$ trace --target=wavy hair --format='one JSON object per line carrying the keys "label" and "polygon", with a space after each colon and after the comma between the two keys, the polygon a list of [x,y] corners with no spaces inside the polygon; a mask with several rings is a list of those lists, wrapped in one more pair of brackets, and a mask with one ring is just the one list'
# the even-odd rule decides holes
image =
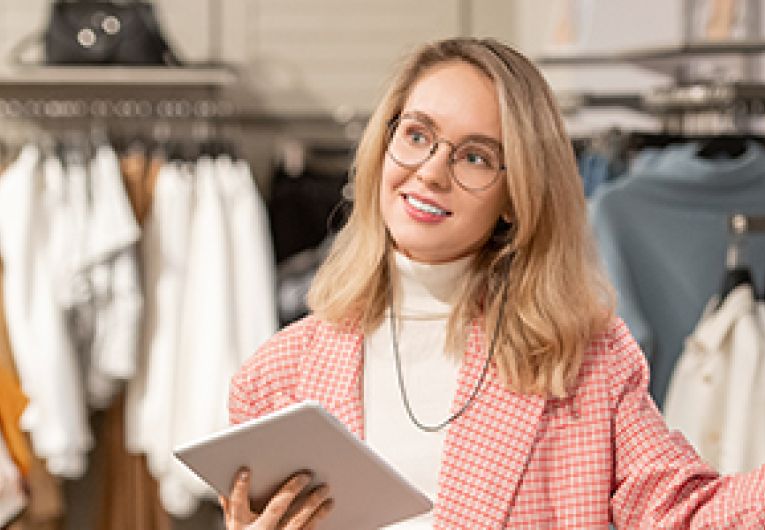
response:
{"label": "wavy hair", "polygon": [[[393,79],[363,133],[354,160],[354,195],[352,212],[315,277],[308,296],[309,307],[318,316],[332,322],[357,321],[365,333],[375,329],[384,318],[392,276],[393,243],[385,227],[379,203],[379,190],[389,122],[401,112],[412,86],[431,66],[450,61],[464,61],[477,67],[493,81],[500,106],[506,173],[506,186],[512,210],[512,225],[499,221],[493,237],[479,250],[448,321],[448,344],[463,352],[469,324],[479,318],[489,339],[497,328],[495,360],[502,378],[516,392],[565,397],[575,385],[585,349],[596,333],[603,329],[613,313],[613,295],[600,269],[587,223],[585,200],[571,145],[549,86],[535,67],[518,52],[492,39],[453,38],[426,44],[408,58]],[[505,290],[508,298],[501,322],[497,322]]]}

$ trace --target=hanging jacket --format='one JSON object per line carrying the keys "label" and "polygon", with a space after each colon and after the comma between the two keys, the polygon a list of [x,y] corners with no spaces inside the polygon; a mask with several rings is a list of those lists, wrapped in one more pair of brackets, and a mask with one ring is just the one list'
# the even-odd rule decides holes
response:
{"label": "hanging jacket", "polygon": [[[171,445],[164,449],[169,455],[174,447],[191,439],[212,433],[226,425],[226,400],[228,381],[239,365],[238,344],[234,323],[236,318],[230,242],[227,236],[227,216],[213,159],[203,156],[195,163],[195,206],[190,228],[188,260],[183,289],[183,303],[181,307],[178,352],[173,369],[175,380],[173,399]],[[164,474],[159,477],[161,498],[168,511],[177,516],[189,516],[204,496],[212,496],[209,487],[178,461],[172,460]]]}
{"label": "hanging jacket", "polygon": [[5,266],[4,285],[4,301],[12,351],[23,389],[31,401],[21,419],[22,428],[30,433],[35,454],[45,459],[49,470],[56,475],[74,478],[81,476],[85,470],[87,452],[93,445],[87,420],[78,365],[70,341],[62,309],[57,301],[54,284],[59,263],[53,247],[58,237],[56,220],[62,207],[63,168],[56,158],[42,159],[38,148],[30,145],[25,147],[14,164],[8,168],[0,182],[0,252]]}
{"label": "hanging jacket", "polygon": [[235,299],[236,317],[234,321],[238,344],[238,356],[241,363],[278,330],[277,321],[275,291],[275,264],[266,208],[255,186],[249,166],[245,160],[232,161],[229,156],[219,156],[215,162],[215,173],[222,195],[227,219],[230,257],[234,275],[233,282],[234,289],[232,295]]}
{"label": "hanging jacket", "polygon": [[686,341],[686,347],[675,368],[670,384],[665,405],[665,416],[668,426],[680,430],[709,464],[722,473],[729,474],[752,470],[765,462],[765,415],[757,412],[765,409],[765,322],[761,321],[751,285],[741,285],[733,290],[717,309],[717,297],[711,300],[696,328]]}
{"label": "hanging jacket", "polygon": [[100,146],[90,162],[89,173],[92,198],[88,226],[87,254],[83,258],[83,267],[87,271],[95,313],[88,379],[88,388],[92,403],[100,408],[107,405],[117,390],[119,383],[129,379],[135,374],[143,306],[143,297],[138,270],[137,253],[137,244],[140,237],[140,228],[134,215],[122,180],[118,158],[109,146]]}
{"label": "hanging jacket", "polygon": [[130,451],[146,453],[150,472],[159,480],[161,499],[166,509],[177,517],[193,512],[201,498],[211,496],[211,490],[172,458],[172,449],[178,444],[221,428],[226,424],[225,405],[228,382],[236,367],[275,331],[274,268],[265,211],[256,192],[247,164],[224,157],[203,157],[194,164],[171,163],[163,167],[158,178],[153,203],[144,230],[143,248],[146,297],[145,327],[139,374],[128,386],[126,413],[126,435]]}
{"label": "hanging jacket", "polygon": [[[599,188],[590,203],[590,219],[600,253],[610,278],[618,293],[618,314],[624,319],[647,355],[651,369],[651,395],[662,406],[669,380],[686,338],[699,320],[706,304],[719,287],[719,272],[724,265],[728,241],[727,218],[733,212],[759,214],[765,203],[765,149],[751,141],[745,153],[736,159],[709,160],[698,157],[698,144],[673,146],[640,165],[641,169]],[[753,235],[747,248],[747,260],[754,270],[765,270],[765,238]]]}
{"label": "hanging jacket", "polygon": [[184,288],[188,258],[188,246],[193,208],[193,176],[186,165],[178,163],[167,163],[159,170],[150,209],[145,222],[141,247],[143,283],[145,292],[144,323],[137,374],[127,385],[125,418],[126,424],[126,446],[130,452],[146,454],[149,470],[157,479],[170,467],[172,456],[168,449],[172,444],[174,404],[177,383],[175,365],[182,353],[178,350],[181,330],[180,315],[184,302]]}

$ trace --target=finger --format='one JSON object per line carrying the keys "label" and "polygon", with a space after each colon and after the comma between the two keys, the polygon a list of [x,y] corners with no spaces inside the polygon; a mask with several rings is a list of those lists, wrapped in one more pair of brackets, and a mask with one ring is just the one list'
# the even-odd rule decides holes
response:
{"label": "finger", "polygon": [[226,519],[238,523],[248,524],[254,520],[255,516],[250,509],[249,498],[249,491],[250,475],[249,470],[243,469],[238,474],[233,486],[231,494],[227,504],[229,508]]}
{"label": "finger", "polygon": [[296,513],[290,519],[288,523],[285,527],[285,530],[294,530],[303,529],[317,512],[329,498],[329,489],[326,485],[322,485],[312,491],[304,501]]}
{"label": "finger", "polygon": [[219,495],[218,498],[219,503],[221,506],[226,515],[229,510],[229,500],[221,495]]}
{"label": "finger", "polygon": [[288,480],[270,500],[260,516],[259,521],[263,523],[266,528],[276,527],[279,521],[286,513],[295,499],[306,486],[312,481],[312,476],[306,473],[301,473]]}
{"label": "finger", "polygon": [[304,530],[313,530],[321,519],[325,518],[331,511],[335,502],[331,499],[326,499],[320,506],[312,515],[302,528]]}

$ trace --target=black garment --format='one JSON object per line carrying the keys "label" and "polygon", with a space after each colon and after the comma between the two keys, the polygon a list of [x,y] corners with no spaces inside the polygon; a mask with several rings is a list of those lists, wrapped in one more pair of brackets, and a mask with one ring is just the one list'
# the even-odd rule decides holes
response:
{"label": "black garment", "polygon": [[308,166],[302,174],[296,177],[289,175],[280,167],[275,172],[268,208],[276,261],[278,263],[302,251],[319,246],[327,237],[329,233],[337,230],[343,224],[344,212],[342,190],[347,181],[347,170],[330,173],[320,172]]}

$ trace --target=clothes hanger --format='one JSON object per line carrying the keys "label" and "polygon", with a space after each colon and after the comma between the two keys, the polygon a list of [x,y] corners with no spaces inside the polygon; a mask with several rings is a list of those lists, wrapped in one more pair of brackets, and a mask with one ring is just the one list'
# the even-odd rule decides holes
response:
{"label": "clothes hanger", "polygon": [[747,266],[741,263],[741,258],[743,243],[743,239],[748,230],[747,216],[740,214],[733,214],[729,219],[729,227],[732,233],[727,252],[726,261],[726,270],[724,274],[719,297],[718,308],[722,305],[730,293],[738,287],[744,285],[750,285],[754,289],[754,283],[751,269]]}
{"label": "clothes hanger", "polygon": [[748,148],[751,137],[747,135],[718,135],[699,138],[700,142],[700,146],[696,153],[696,157],[709,160],[734,159],[744,155]]}
{"label": "clothes hanger", "polygon": [[720,293],[718,307],[720,306],[731,292],[738,287],[744,285],[754,285],[752,274],[750,268],[746,266],[738,266],[734,268],[727,269],[724,275],[722,286]]}

